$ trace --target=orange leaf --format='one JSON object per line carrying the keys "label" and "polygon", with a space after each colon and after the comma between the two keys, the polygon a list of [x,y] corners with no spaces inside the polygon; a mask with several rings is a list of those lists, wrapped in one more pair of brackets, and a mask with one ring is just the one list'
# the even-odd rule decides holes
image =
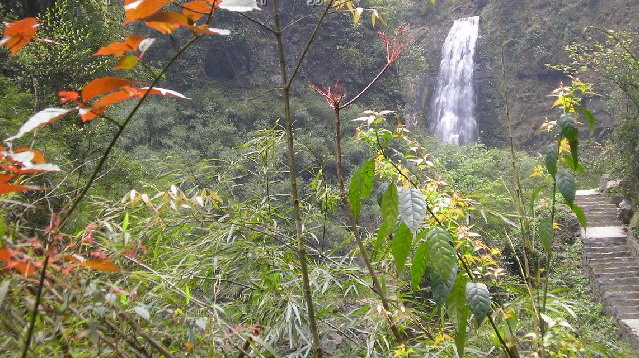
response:
{"label": "orange leaf", "polygon": [[154,95],[172,97],[176,97],[186,99],[191,99],[189,98],[188,98],[182,94],[172,90],[162,88],[158,88],[156,87],[150,90],[148,90],[148,87],[143,87],[145,88],[141,88],[141,90],[147,90],[149,94],[150,95]]}
{"label": "orange leaf", "polygon": [[4,45],[4,46],[8,47],[12,55],[15,55],[17,52],[31,41],[35,35],[38,25],[38,19],[31,17],[8,24],[5,28],[2,39],[0,41],[0,46]]}
{"label": "orange leaf", "polygon": [[80,96],[78,92],[74,91],[60,91],[58,94],[60,103],[74,102],[78,102],[80,98]]}
{"label": "orange leaf", "polygon": [[107,108],[79,108],[79,113],[83,122],[87,122],[95,119],[99,117],[106,109]]}
{"label": "orange leaf", "polygon": [[146,36],[131,35],[126,38],[124,42],[134,50],[137,50],[141,42],[147,38]]}
{"label": "orange leaf", "polygon": [[29,262],[17,262],[13,267],[16,271],[20,272],[23,276],[27,277],[32,275],[36,273],[38,271],[37,270],[34,264]]}
{"label": "orange leaf", "polygon": [[83,88],[82,93],[83,102],[87,102],[92,99],[96,97],[111,91],[124,87],[133,85],[136,83],[131,81],[119,78],[111,77],[102,77],[104,78],[99,78],[92,81]]}
{"label": "orange leaf", "polygon": [[143,36],[131,35],[126,38],[123,42],[115,42],[108,45],[99,49],[96,53],[92,54],[95,56],[104,55],[113,55],[117,57],[121,56],[126,52],[137,51],[139,44],[147,37]]}
{"label": "orange leaf", "polygon": [[222,29],[209,27],[206,25],[201,25],[199,26],[190,26],[189,29],[195,33],[200,34],[211,34],[222,35],[227,36],[225,35],[230,35],[230,31],[226,29]]}
{"label": "orange leaf", "polygon": [[125,0],[125,19],[124,24],[143,19],[152,15],[158,11],[163,7],[168,4],[171,0]]}
{"label": "orange leaf", "polygon": [[138,62],[139,61],[137,57],[132,55],[128,55],[126,56],[121,58],[113,69],[116,70],[128,70],[133,68]]}
{"label": "orange leaf", "polygon": [[196,1],[192,1],[185,4],[183,8],[182,13],[194,21],[198,20],[205,15],[211,13],[212,5],[206,1],[198,0]]}
{"label": "orange leaf", "polygon": [[33,153],[34,155],[32,159],[30,161],[34,163],[38,163],[41,164],[46,162],[44,155],[40,152],[36,150],[29,148],[21,148],[15,150],[14,153],[29,152]]}
{"label": "orange leaf", "polygon": [[23,192],[28,191],[39,190],[39,188],[35,187],[26,186],[10,184],[0,184],[0,194],[5,194],[17,192]]}
{"label": "orange leaf", "polygon": [[96,56],[100,56],[113,55],[117,57],[122,56],[125,52],[132,51],[131,47],[125,43],[121,42],[115,42],[101,48],[92,55]]}
{"label": "orange leaf", "polygon": [[108,272],[120,272],[120,268],[111,261],[103,260],[87,260],[89,261],[80,262],[80,265],[90,269],[99,271]]}
{"label": "orange leaf", "polygon": [[145,21],[154,22],[160,22],[179,25],[182,26],[189,26],[193,24],[193,21],[184,15],[176,12],[157,12],[157,13],[144,19]]}
{"label": "orange leaf", "polygon": [[184,15],[174,12],[159,12],[145,19],[147,26],[166,34],[169,34],[176,30],[178,27],[183,26],[188,27],[192,25],[193,21],[189,18]]}
{"label": "orange leaf", "polygon": [[6,248],[0,248],[0,261],[8,262],[11,260],[12,254],[11,250]]}
{"label": "orange leaf", "polygon": [[145,24],[150,28],[154,29],[163,34],[171,34],[180,27],[179,25],[167,23],[159,22],[146,22]]}
{"label": "orange leaf", "polygon": [[85,261],[85,259],[80,256],[73,254],[63,254],[65,255],[61,255],[60,258],[64,259],[77,263],[81,263]]}
{"label": "orange leaf", "polygon": [[110,93],[103,97],[94,104],[94,108],[105,108],[111,105],[122,102],[129,99],[134,98],[138,94],[138,90],[134,88],[127,88],[129,87]]}

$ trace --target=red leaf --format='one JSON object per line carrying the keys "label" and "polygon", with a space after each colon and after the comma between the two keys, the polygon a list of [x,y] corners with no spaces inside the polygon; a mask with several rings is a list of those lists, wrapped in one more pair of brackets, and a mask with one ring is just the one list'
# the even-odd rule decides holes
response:
{"label": "red leaf", "polygon": [[26,18],[22,20],[16,21],[7,25],[4,30],[2,39],[0,41],[0,46],[4,45],[4,46],[8,47],[12,55],[15,55],[17,52],[31,41],[35,35],[38,25],[38,20],[32,17],[30,18]]}
{"label": "red leaf", "polygon": [[198,20],[205,15],[211,13],[212,4],[202,0],[196,0],[198,1],[193,1],[186,3],[183,7],[182,13],[194,21]]}
{"label": "red leaf", "polygon": [[131,86],[135,84],[135,82],[119,78],[113,77],[102,77],[104,78],[99,78],[92,81],[83,88],[82,93],[83,102],[87,102],[96,97],[117,89],[128,86]]}
{"label": "red leaf", "polygon": [[107,254],[101,251],[92,251],[91,253],[90,251],[90,256],[94,258],[102,260],[106,260],[107,258]]}
{"label": "red leaf", "polygon": [[125,19],[124,24],[143,19],[152,15],[158,11],[163,7],[168,4],[171,0],[125,0]]}

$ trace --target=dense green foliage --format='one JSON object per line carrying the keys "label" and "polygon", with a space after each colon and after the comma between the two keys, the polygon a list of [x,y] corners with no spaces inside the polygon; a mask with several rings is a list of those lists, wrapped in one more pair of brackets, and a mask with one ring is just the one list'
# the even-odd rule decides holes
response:
{"label": "dense green foliage", "polygon": [[[204,37],[191,47],[186,31],[163,37],[137,23],[130,27],[159,38],[139,66],[127,72],[110,71],[114,61],[90,55],[127,34],[114,19],[121,17],[121,5],[98,1],[58,0],[41,14],[41,38],[56,42],[35,42],[0,65],[0,118],[6,123],[0,135],[11,136],[32,113],[55,104],[57,91],[82,88],[97,76],[120,76],[181,90],[188,98],[139,96],[84,124],[75,113],[8,143],[40,149],[65,171],[32,176],[28,172],[11,178],[51,189],[43,192],[0,193],[0,259],[4,263],[0,285],[0,351],[57,357],[129,356],[394,357],[424,356],[587,357],[633,355],[592,298],[578,269],[580,244],[572,239],[578,221],[586,227],[584,213],[574,202],[576,189],[598,170],[583,152],[597,123],[583,102],[593,95],[588,85],[576,79],[558,88],[544,104],[552,116],[537,135],[540,155],[521,152],[510,142],[493,149],[479,143],[460,147],[442,144],[411,124],[408,87],[416,85],[415,74],[429,67],[415,46],[406,48],[397,62],[388,53],[402,41],[379,42],[375,31],[385,23],[402,24],[416,8],[397,1],[364,1],[361,10],[344,6],[330,13],[295,78],[296,61],[316,23],[296,19],[323,19],[321,9],[295,2],[250,15],[252,22],[232,12],[221,12],[214,25],[233,29],[232,35]],[[592,69],[615,81],[627,100],[637,104],[633,35],[627,35],[629,50],[615,42],[572,49],[581,71]],[[625,156],[610,166],[627,177],[639,168],[636,125],[639,105],[625,111],[606,151]],[[45,256],[51,263],[38,279],[9,265],[24,259],[46,268]],[[14,4],[0,13],[9,20],[28,10]],[[517,14],[508,5],[492,2],[485,11]],[[442,3],[418,9],[437,20]],[[293,34],[281,41],[280,15]],[[512,109],[520,116],[526,105],[518,96]],[[545,53],[542,33],[537,44],[540,57]],[[336,83],[332,86],[306,87],[316,83]],[[278,72],[278,58],[288,71]]]}

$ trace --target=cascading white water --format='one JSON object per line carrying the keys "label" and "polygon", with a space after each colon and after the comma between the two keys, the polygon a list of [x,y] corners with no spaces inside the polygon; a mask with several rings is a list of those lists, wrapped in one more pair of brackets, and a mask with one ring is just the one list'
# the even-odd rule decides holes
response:
{"label": "cascading white water", "polygon": [[474,115],[475,99],[473,80],[475,47],[479,31],[479,16],[457,19],[453,25],[446,39],[442,49],[442,58],[438,76],[438,80],[431,112],[431,118],[434,131],[437,137],[448,143],[462,144],[474,141],[478,138],[477,126]]}

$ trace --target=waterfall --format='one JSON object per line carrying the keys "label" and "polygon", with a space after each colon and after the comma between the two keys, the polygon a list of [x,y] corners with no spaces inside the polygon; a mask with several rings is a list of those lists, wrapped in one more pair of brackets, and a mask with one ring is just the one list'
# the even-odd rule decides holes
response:
{"label": "waterfall", "polygon": [[446,39],[442,49],[442,55],[433,105],[431,111],[431,123],[437,137],[448,143],[462,144],[474,141],[478,138],[477,126],[474,115],[475,99],[473,84],[474,60],[475,47],[479,30],[479,16],[457,19],[453,25]]}

